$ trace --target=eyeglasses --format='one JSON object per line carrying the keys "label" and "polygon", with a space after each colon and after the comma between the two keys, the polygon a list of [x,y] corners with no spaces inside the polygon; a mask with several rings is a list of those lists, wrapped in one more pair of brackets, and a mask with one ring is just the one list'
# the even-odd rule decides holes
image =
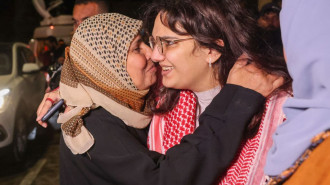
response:
{"label": "eyeglasses", "polygon": [[167,47],[177,43],[193,39],[195,38],[178,39],[172,40],[167,40],[164,38],[157,36],[156,35],[156,40],[152,37],[154,36],[150,36],[149,39],[149,43],[151,48],[153,49],[155,49],[153,48],[157,46],[157,48],[160,54],[164,55],[166,52]]}

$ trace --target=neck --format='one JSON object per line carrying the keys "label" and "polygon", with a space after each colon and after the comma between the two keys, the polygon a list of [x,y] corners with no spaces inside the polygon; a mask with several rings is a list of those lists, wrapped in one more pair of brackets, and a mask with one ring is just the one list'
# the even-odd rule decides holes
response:
{"label": "neck", "polygon": [[203,92],[214,88],[220,85],[220,83],[213,75],[208,78],[201,80],[200,79],[200,83],[195,83],[193,88],[189,89],[195,92]]}

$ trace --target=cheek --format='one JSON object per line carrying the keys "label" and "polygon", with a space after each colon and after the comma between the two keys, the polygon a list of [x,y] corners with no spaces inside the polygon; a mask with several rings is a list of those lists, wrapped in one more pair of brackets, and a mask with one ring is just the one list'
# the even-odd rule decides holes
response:
{"label": "cheek", "polygon": [[187,61],[189,61],[189,57],[186,56],[188,55],[184,52],[182,51],[178,51],[174,52],[169,52],[166,54],[166,58],[169,63],[176,69],[174,70],[180,71],[184,70],[184,66],[187,65]]}
{"label": "cheek", "polygon": [[143,81],[144,77],[144,71],[146,67],[146,62],[145,58],[138,55],[135,55],[128,58],[127,63],[127,71],[136,87],[140,89],[141,88],[140,86]]}
{"label": "cheek", "polygon": [[147,66],[147,62],[145,58],[146,57],[140,56],[138,57],[136,57],[135,60],[135,64],[136,68],[141,69],[139,70],[144,70]]}
{"label": "cheek", "polygon": [[170,53],[167,56],[168,61],[173,65],[174,69],[174,70],[178,76],[183,76],[190,75],[191,69],[195,66],[191,66],[194,64],[195,57],[189,53],[183,52],[178,52],[176,53]]}
{"label": "cheek", "polygon": [[147,61],[146,61],[145,57],[143,57],[139,55],[131,55],[127,60],[127,69],[128,73],[139,73],[143,71],[143,69],[145,69],[147,65]]}

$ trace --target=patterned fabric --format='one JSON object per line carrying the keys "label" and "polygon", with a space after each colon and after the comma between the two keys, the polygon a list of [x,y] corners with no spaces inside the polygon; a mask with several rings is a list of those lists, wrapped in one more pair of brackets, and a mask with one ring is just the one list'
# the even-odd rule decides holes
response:
{"label": "patterned fabric", "polygon": [[65,133],[65,134],[69,136],[74,137],[80,134],[81,132],[81,128],[83,124],[83,122],[82,117],[87,114],[90,110],[92,108],[88,107],[84,107],[80,112],[79,114],[73,117],[68,121],[62,125],[62,129]]}
{"label": "patterned fabric", "polygon": [[288,96],[287,93],[282,92],[274,96],[267,100],[265,109],[259,129],[256,135],[252,138],[242,142],[241,148],[237,154],[236,158],[225,174],[221,179],[219,184],[224,185],[259,185],[265,183],[265,176],[263,170],[265,164],[267,153],[270,148],[272,144],[272,138],[271,136],[274,132],[278,125],[282,123],[285,117],[282,110],[282,106]]}
{"label": "patterned fabric", "polygon": [[325,140],[330,137],[330,129],[319,134],[312,139],[310,147],[309,147],[291,167],[284,171],[279,175],[277,176],[271,177],[268,183],[266,184],[271,185],[281,184],[283,183],[295,173],[298,168],[305,160],[307,160],[314,150],[317,147]]}
{"label": "patterned fabric", "polygon": [[[62,74],[60,85],[60,95],[66,102],[66,104],[75,108],[67,113],[60,115],[58,122],[62,123],[63,136],[66,143],[73,153],[84,153],[94,144],[94,140],[91,134],[85,129],[79,116],[77,117],[83,109],[96,106],[101,106],[109,112],[123,120],[127,125],[139,128],[143,128],[147,126],[150,120],[147,116],[143,115],[142,108],[144,102],[143,98],[149,90],[140,91],[136,88],[126,69],[126,61],[130,44],[137,35],[139,30],[142,26],[142,22],[116,13],[108,13],[106,14],[100,14],[87,19],[79,26],[75,33],[71,42],[70,53],[63,65]],[[72,128],[81,131],[75,132]]]}
{"label": "patterned fabric", "polygon": [[164,115],[157,115],[153,116],[153,119],[149,130],[148,145],[149,149],[160,153],[165,154],[168,149],[180,143],[183,136],[193,133],[195,126],[196,112],[197,100],[194,94],[190,91],[186,90],[182,90],[180,93],[180,98],[177,104],[173,110]]}

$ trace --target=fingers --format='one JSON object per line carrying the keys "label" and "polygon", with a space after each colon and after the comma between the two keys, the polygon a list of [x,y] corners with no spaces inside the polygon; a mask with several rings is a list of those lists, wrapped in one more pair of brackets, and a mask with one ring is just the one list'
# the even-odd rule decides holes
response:
{"label": "fingers", "polygon": [[65,109],[64,113],[66,113],[73,109],[71,106],[67,106]]}
{"label": "fingers", "polygon": [[38,107],[37,111],[37,115],[39,115],[42,108],[44,104],[46,99],[47,99],[49,95],[47,92],[44,96],[43,100],[42,101]]}
{"label": "fingers", "polygon": [[37,116],[36,120],[38,123],[40,125],[45,128],[47,127],[47,123],[40,120],[42,119],[42,118],[47,112],[51,107],[52,106],[52,102],[46,99],[48,98],[53,99],[55,103],[59,101],[60,97],[59,95],[59,91],[52,91],[54,92],[46,93],[43,99],[38,108],[37,112]]}
{"label": "fingers", "polygon": [[[38,108],[37,112],[37,116],[36,120],[38,123],[40,125],[45,128],[47,127],[47,123],[41,121],[41,118],[45,115],[47,111],[51,106],[51,102],[50,101],[46,101],[46,100],[49,96],[49,93],[46,93],[43,99]],[[47,108],[48,106],[48,109]]]}
{"label": "fingers", "polygon": [[242,86],[243,87],[248,88],[260,93],[261,94],[266,97],[271,94],[274,90],[281,86],[284,82],[284,81],[283,77],[280,77],[276,75],[270,74],[259,68],[253,63],[238,61],[237,61],[231,70],[228,77],[227,82],[228,83]]}

